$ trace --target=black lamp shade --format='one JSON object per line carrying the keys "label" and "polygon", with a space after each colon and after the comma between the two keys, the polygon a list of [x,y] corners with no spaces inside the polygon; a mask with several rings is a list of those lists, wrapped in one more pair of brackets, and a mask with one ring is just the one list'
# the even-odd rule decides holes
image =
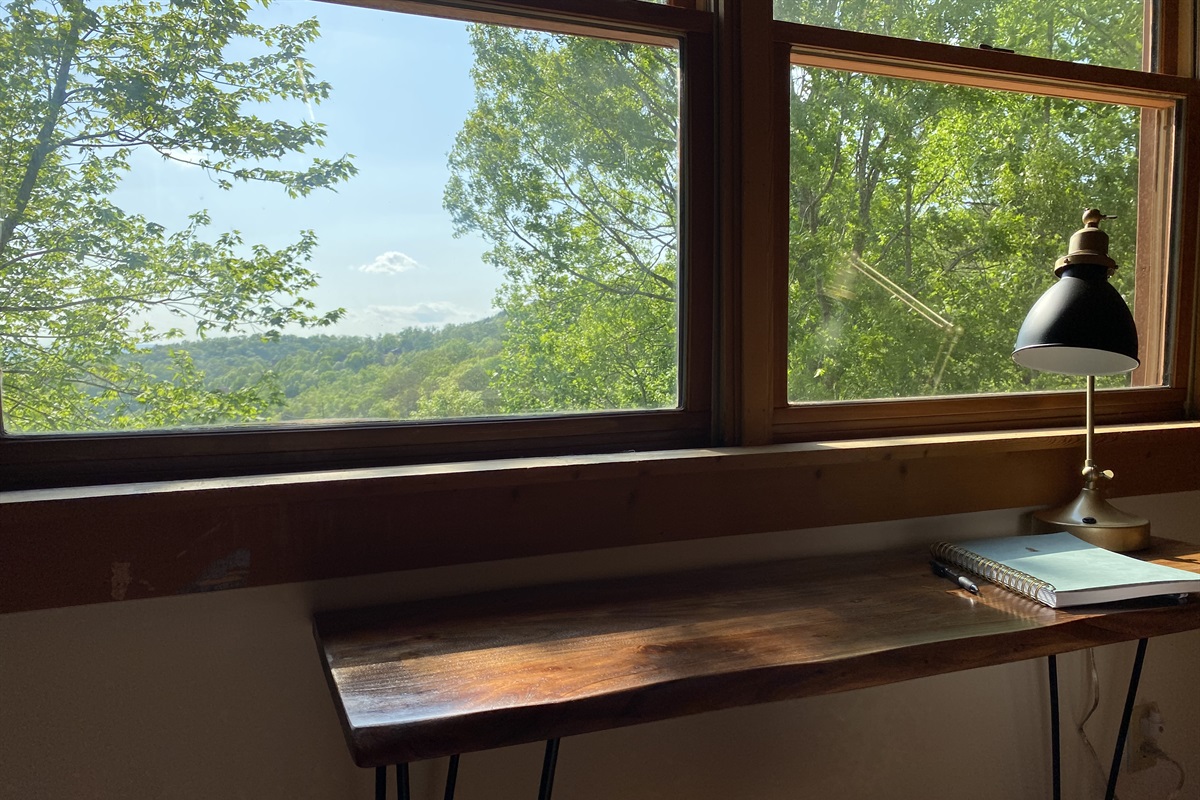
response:
{"label": "black lamp shade", "polygon": [[1037,370],[1073,375],[1108,375],[1128,372],[1138,367],[1138,335],[1132,314],[1121,295],[1107,280],[1108,270],[1104,265],[1083,263],[1065,267],[1058,281],[1039,298],[1029,312],[1018,334],[1013,359],[1017,364]]}

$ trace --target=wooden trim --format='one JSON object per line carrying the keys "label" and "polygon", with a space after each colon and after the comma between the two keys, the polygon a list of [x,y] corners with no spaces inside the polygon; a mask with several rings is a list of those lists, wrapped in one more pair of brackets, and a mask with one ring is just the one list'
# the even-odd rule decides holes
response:
{"label": "wooden trim", "polygon": [[1143,35],[1144,41],[1153,41],[1153,47],[1143,47],[1143,71],[1154,71],[1160,73],[1186,77],[1187,73],[1180,62],[1181,15],[1180,2],[1164,2],[1160,0],[1144,0],[1144,12]]}
{"label": "wooden trim", "polygon": [[737,357],[738,439],[742,444],[763,444],[771,440],[772,382],[777,360],[783,357],[774,348],[774,317],[777,300],[773,279],[773,265],[779,257],[776,219],[787,210],[778,208],[778,184],[787,164],[779,162],[775,153],[778,125],[786,123],[777,111],[778,51],[767,44],[770,40],[770,3],[749,1],[730,3],[737,16],[741,40],[736,67],[740,86],[740,113],[737,123],[741,236],[737,257],[739,301],[736,316],[740,332]]}
{"label": "wooden trim", "polygon": [[678,274],[679,316],[679,376],[682,407],[693,413],[711,413],[715,402],[713,387],[714,377],[717,231],[711,221],[716,217],[717,190],[716,179],[716,70],[712,30],[707,34],[691,34],[682,41],[680,48],[681,72],[681,172],[680,245]]}
{"label": "wooden trim", "polygon": [[740,196],[742,162],[741,127],[741,47],[740,0],[716,0],[717,27],[718,147],[718,215],[714,226],[718,236],[719,268],[714,276],[717,289],[715,316],[715,374],[719,383],[713,389],[715,408],[713,420],[713,444],[733,444],[741,441],[742,382],[741,377],[743,353],[741,271],[742,223]]}
{"label": "wooden trim", "polygon": [[[510,460],[0,493],[0,612],[179,594],[603,548],[1061,503],[1077,492],[1083,453],[1082,431],[1064,430],[889,439]],[[1103,428],[1097,432],[1097,459],[1117,473],[1110,490],[1115,497],[1200,489],[1200,423]]]}
{"label": "wooden trim", "polygon": [[[917,398],[805,404],[776,409],[776,430],[780,441],[799,441],[827,438],[831,436],[868,437],[892,434],[982,431],[994,431],[1015,427],[1081,425],[1083,421],[1083,388],[1077,391],[939,398]],[[1184,389],[1159,388],[1104,390],[1097,393],[1096,418],[1102,424],[1129,423],[1140,421],[1171,421],[1184,419],[1186,396]]]}
{"label": "wooden trim", "polygon": [[293,429],[267,428],[206,431],[152,431],[124,434],[85,434],[0,437],[0,490],[56,486],[207,477],[234,474],[338,469],[492,457],[496,458],[700,446],[709,442],[710,413],[704,408],[694,411],[672,410],[533,417],[501,420],[489,419],[397,423],[349,422],[335,426],[297,425]]}
{"label": "wooden trim", "polygon": [[1175,183],[1176,187],[1177,221],[1172,244],[1172,259],[1176,267],[1175,302],[1170,311],[1169,325],[1174,329],[1170,351],[1172,384],[1188,388],[1187,409],[1190,417],[1198,407],[1196,391],[1200,354],[1196,338],[1200,333],[1200,321],[1196,317],[1200,311],[1200,275],[1200,181],[1194,176],[1200,166],[1200,89],[1183,101],[1177,126],[1179,142],[1177,147]]}
{"label": "wooden trim", "polygon": [[680,6],[648,2],[622,2],[615,0],[474,0],[320,0],[325,2],[462,21],[520,27],[555,33],[598,36],[636,43],[669,46],[677,44],[671,34],[711,32],[713,18],[710,13]]}
{"label": "wooden trim", "polygon": [[1175,239],[1178,282],[1175,288],[1173,374],[1174,385],[1188,388],[1188,412],[1193,415],[1200,406],[1196,379],[1200,368],[1200,345],[1196,344],[1200,331],[1200,296],[1200,279],[1200,180],[1200,90],[1186,99],[1181,110],[1182,124],[1181,146],[1178,152],[1177,188],[1175,222]]}
{"label": "wooden trim", "polygon": [[1130,377],[1133,386],[1160,386],[1167,382],[1169,342],[1174,335],[1169,323],[1168,306],[1171,299],[1170,287],[1173,283],[1171,249],[1172,221],[1176,203],[1172,195],[1173,177],[1178,173],[1175,155],[1175,109],[1142,108],[1140,119],[1136,249],[1133,314],[1139,332],[1140,364]]}
{"label": "wooden trim", "polygon": [[1033,57],[993,50],[983,50],[783,22],[774,22],[774,40],[791,44],[798,63],[893,76],[1089,100],[1166,107],[1193,90],[1192,82],[1175,76],[1126,70]]}
{"label": "wooden trim", "polygon": [[789,45],[775,42],[772,49],[772,131],[774,135],[770,152],[775,166],[775,176],[771,187],[772,201],[769,235],[772,249],[764,260],[770,270],[771,310],[771,343],[768,352],[773,360],[769,390],[773,408],[786,405],[788,400],[789,282],[791,208],[791,127],[792,75]]}

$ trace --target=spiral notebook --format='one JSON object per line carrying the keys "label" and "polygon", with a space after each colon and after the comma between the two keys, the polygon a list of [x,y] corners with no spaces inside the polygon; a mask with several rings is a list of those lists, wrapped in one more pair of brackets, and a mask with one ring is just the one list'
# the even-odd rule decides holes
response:
{"label": "spiral notebook", "polygon": [[1144,561],[1097,547],[1065,532],[1046,534],[1002,537],[951,543],[942,541],[930,548],[935,559],[961,568],[1027,597],[1056,608],[1153,596],[1200,592],[1200,575]]}

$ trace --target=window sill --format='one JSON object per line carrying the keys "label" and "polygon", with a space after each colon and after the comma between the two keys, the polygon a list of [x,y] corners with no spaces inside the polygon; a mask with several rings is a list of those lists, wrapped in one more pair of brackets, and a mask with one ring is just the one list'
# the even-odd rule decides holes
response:
{"label": "window sill", "polygon": [[[1077,490],[1084,438],[1078,428],[965,435],[947,435],[474,462],[8,492],[0,493],[5,558],[0,566],[0,612],[198,592],[620,546],[1050,504],[1066,500]],[[1096,454],[1101,466],[1117,471],[1111,494],[1129,496],[1200,489],[1200,422],[1110,426],[1097,433]]]}

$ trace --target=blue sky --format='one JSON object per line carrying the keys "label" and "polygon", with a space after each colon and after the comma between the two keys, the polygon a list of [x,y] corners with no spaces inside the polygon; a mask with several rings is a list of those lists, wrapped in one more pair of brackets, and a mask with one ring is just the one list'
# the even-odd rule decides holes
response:
{"label": "blue sky", "polygon": [[[317,232],[320,246],[310,266],[321,275],[320,288],[311,294],[321,310],[344,307],[347,317],[331,333],[370,335],[414,325],[434,325],[482,318],[492,313],[491,301],[500,276],[480,259],[487,245],[475,235],[455,239],[449,216],[442,207],[442,191],[447,179],[446,157],[474,99],[469,73],[472,57],[464,23],[301,0],[278,0],[265,11],[255,7],[255,20],[267,25],[318,17],[322,36],[307,51],[316,77],[332,84],[331,97],[310,111],[328,129],[324,158],[353,153],[360,173],[333,192],[323,191],[306,198],[290,199],[279,187],[239,184],[230,192],[218,190],[199,168],[143,154],[117,194],[120,205],[176,230],[192,212],[205,208],[213,218],[213,233],[238,228],[246,241],[278,246],[296,240],[298,231],[309,227]],[[311,114],[302,101],[272,104],[261,113],[297,122]]]}

